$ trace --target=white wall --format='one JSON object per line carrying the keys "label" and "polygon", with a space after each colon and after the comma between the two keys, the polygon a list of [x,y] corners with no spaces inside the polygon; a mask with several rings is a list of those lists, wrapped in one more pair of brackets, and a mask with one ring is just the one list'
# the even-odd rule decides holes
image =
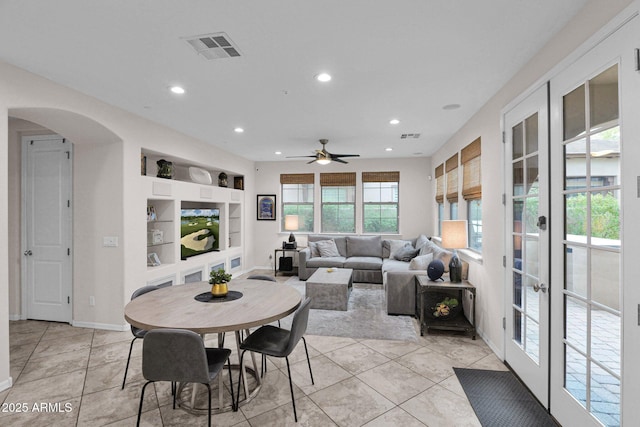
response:
{"label": "white wall", "polygon": [[[432,158],[432,168],[444,162],[452,155],[477,138],[482,137],[482,179],[483,195],[482,199],[483,239],[482,263],[470,261],[470,280],[477,288],[478,326],[483,337],[500,357],[504,355],[504,331],[502,327],[502,318],[504,314],[504,271],[501,260],[504,254],[505,228],[503,223],[504,213],[501,198],[504,178],[502,153],[501,118],[503,109],[565,58],[629,4],[631,0],[622,0],[602,1],[594,0],[578,13],[561,32],[557,35],[539,52],[446,143]],[[466,206],[460,203],[459,218],[466,218]],[[433,215],[437,215],[437,206],[434,202],[430,208]]]}
{"label": "white wall", "polygon": [[[124,327],[123,308],[133,290],[146,283],[146,230],[143,222],[146,202],[140,175],[140,153],[142,148],[172,155],[212,169],[218,168],[244,175],[246,194],[254,194],[253,162],[215,148],[210,145],[129,113],[5,63],[0,63],[0,148],[0,169],[7,172],[0,175],[0,198],[15,203],[19,198],[20,170],[19,166],[20,150],[16,147],[20,132],[40,132],[40,126],[27,125],[21,120],[8,120],[14,117],[35,123],[69,139],[75,146],[74,170],[74,324],[118,329]],[[12,205],[10,218],[7,204],[0,204],[0,296],[0,375],[0,391],[9,385],[9,347],[8,318],[20,316],[19,243],[20,215],[18,207]],[[116,248],[102,247],[102,236],[118,236],[120,245]],[[248,251],[243,261],[248,265],[253,265],[252,251]],[[245,233],[252,233],[253,221],[245,220]],[[88,296],[96,296],[96,305],[92,308],[88,303]],[[9,154],[12,160],[11,169],[7,167]]]}
{"label": "white wall", "polygon": [[[256,162],[256,194],[277,194],[277,221],[255,221],[256,211],[256,198],[247,204],[256,226],[254,256],[257,266],[269,266],[269,255],[273,255],[273,250],[281,245],[290,232],[280,233],[281,205],[281,196],[280,173],[315,173],[315,191],[316,207],[320,204],[320,172],[356,172],[357,179],[356,192],[356,232],[362,233],[362,197],[361,172],[400,171],[399,196],[399,217],[400,235],[404,237],[416,237],[420,234],[432,235],[434,222],[430,212],[430,202],[433,198],[433,185],[429,178],[432,174],[430,158],[421,157],[414,158],[368,159],[349,159],[349,164],[332,163],[328,165],[309,164],[305,161]],[[320,211],[316,209],[315,216],[315,232],[320,232]],[[305,234],[295,233],[299,245],[306,245]]]}

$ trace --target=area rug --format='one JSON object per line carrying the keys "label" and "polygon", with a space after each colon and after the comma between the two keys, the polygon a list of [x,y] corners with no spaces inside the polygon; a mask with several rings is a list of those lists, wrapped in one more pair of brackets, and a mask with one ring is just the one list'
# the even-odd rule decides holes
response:
{"label": "area rug", "polygon": [[455,373],[467,396],[482,426],[487,427],[510,427],[514,426],[525,427],[556,427],[557,425],[546,411],[514,374],[508,371],[497,371],[459,368],[454,368]]}
{"label": "area rug", "polygon": [[[314,309],[310,310],[307,334],[316,335],[346,337],[358,339],[371,339],[417,341],[417,337],[413,320],[410,316],[390,316],[386,314],[384,291],[381,285],[355,284],[349,299],[348,311],[341,311]],[[305,297],[305,282],[300,280],[296,277],[292,277],[285,283],[299,291]],[[281,320],[282,327],[289,328],[291,323],[292,315]]]}

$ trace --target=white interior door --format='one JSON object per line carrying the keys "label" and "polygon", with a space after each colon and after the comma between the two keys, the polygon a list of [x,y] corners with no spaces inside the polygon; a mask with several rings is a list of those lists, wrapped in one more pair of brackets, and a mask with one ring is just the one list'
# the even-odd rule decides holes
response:
{"label": "white interior door", "polygon": [[[562,425],[620,425],[622,417],[621,397],[622,367],[622,327],[623,251],[622,228],[623,186],[631,184],[622,181],[622,161],[626,146],[637,144],[639,135],[628,132],[632,127],[624,125],[637,120],[638,77],[633,41],[637,39],[639,18],[635,17],[562,72],[551,81],[551,104],[552,118],[551,149],[552,215],[558,225],[552,231],[552,343],[551,412]],[[633,108],[623,109],[623,99]]]}
{"label": "white interior door", "polygon": [[549,373],[549,242],[548,220],[549,214],[548,163],[548,90],[545,84],[505,114],[504,119],[505,141],[505,170],[507,186],[505,199],[507,236],[506,283],[505,360],[525,383],[543,406],[548,407]]}
{"label": "white interior door", "polygon": [[23,312],[30,319],[70,322],[72,318],[71,217],[71,188],[72,144],[57,136],[24,137],[22,142],[23,150]]}

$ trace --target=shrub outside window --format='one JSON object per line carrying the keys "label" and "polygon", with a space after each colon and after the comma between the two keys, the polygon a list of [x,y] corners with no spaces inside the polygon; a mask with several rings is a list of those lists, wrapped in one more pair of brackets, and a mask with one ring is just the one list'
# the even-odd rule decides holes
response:
{"label": "shrub outside window", "polygon": [[284,230],[284,218],[288,215],[298,215],[299,219],[298,232],[314,232],[314,184],[282,184],[282,205],[281,230]]}
{"label": "shrub outside window", "polygon": [[355,233],[355,181],[356,173],[320,173],[321,187],[321,233]]}
{"label": "shrub outside window", "polygon": [[[388,233],[397,234],[399,231],[399,208],[398,197],[399,191],[398,172],[385,173],[363,173],[363,233]],[[396,181],[386,181],[386,179],[393,179]]]}

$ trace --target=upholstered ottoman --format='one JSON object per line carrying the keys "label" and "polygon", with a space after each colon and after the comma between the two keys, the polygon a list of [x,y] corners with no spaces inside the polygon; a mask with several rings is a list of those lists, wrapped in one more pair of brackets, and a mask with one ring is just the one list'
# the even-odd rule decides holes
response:
{"label": "upholstered ottoman", "polygon": [[311,308],[318,309],[347,311],[348,305],[348,301],[352,288],[352,276],[353,270],[345,268],[335,268],[331,269],[323,268],[318,268],[306,282],[306,297],[311,297]]}

